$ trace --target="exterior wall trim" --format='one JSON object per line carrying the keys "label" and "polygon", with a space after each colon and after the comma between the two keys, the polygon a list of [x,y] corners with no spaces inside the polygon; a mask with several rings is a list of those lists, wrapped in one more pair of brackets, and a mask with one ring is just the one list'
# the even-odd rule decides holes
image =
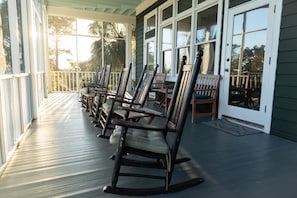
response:
{"label": "exterior wall trim", "polygon": [[159,0],[146,0],[144,1],[140,4],[140,5],[136,7],[136,16],[143,12],[144,11],[158,1]]}

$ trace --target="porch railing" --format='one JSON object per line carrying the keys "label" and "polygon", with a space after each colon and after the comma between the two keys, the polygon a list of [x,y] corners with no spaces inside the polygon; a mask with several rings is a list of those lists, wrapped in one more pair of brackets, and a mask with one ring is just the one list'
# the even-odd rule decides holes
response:
{"label": "porch railing", "polygon": [[[87,80],[94,81],[95,79],[95,72],[83,72],[77,71],[79,72],[73,71],[51,71],[50,74],[50,87],[49,91],[52,92],[79,92],[82,86],[82,84],[83,80]],[[116,86],[119,78],[119,72],[111,72],[109,83],[109,89],[112,90],[116,90]]]}

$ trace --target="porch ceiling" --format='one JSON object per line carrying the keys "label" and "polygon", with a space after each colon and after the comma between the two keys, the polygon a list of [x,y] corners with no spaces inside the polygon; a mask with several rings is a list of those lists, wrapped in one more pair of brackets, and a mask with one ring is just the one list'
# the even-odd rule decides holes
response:
{"label": "porch ceiling", "polygon": [[75,9],[82,11],[88,11],[92,12],[105,13],[118,15],[129,16],[135,16],[136,14],[136,8],[139,4],[143,2],[145,0],[82,0],[47,0],[47,6],[52,7],[62,8]]}

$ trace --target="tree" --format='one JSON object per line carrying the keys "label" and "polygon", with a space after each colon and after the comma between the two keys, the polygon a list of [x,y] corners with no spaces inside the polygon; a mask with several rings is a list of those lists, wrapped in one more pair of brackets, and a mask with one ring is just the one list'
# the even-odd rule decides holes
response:
{"label": "tree", "polygon": [[1,3],[0,6],[0,74],[7,74],[12,73],[11,56],[11,41],[9,27],[8,7],[7,2],[5,3]]}
{"label": "tree", "polygon": [[94,35],[98,36],[101,39],[99,39],[93,43],[91,51],[92,55],[92,57],[90,61],[92,62],[94,66],[103,64],[102,63],[102,46],[104,49],[104,56],[105,64],[112,64],[113,68],[114,71],[118,71],[120,70],[120,66],[125,63],[125,46],[124,33],[120,30],[117,28],[119,24],[108,22],[102,22],[94,21],[94,23],[90,24],[89,28],[89,32]]}
{"label": "tree", "polygon": [[53,70],[59,70],[59,55],[63,53],[67,54],[71,54],[71,51],[69,50],[59,48],[59,43],[61,36],[65,35],[66,34],[71,34],[75,33],[75,31],[74,24],[76,20],[72,18],[63,17],[59,16],[49,16],[48,19],[49,42],[49,55],[50,69]]}

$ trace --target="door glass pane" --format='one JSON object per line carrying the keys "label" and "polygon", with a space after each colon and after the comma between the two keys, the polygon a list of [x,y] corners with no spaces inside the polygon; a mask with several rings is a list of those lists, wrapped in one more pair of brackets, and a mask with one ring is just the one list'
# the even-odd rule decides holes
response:
{"label": "door glass pane", "polygon": [[[255,110],[259,111],[260,109],[261,88],[264,63],[264,57],[266,42],[268,6],[267,6],[236,15],[234,16],[231,59],[230,76],[229,99],[229,105],[232,105]],[[254,23],[256,19],[257,23]]]}
{"label": "door glass pane", "polygon": [[[266,29],[267,27],[268,18],[267,20],[268,11],[268,8],[266,7],[262,7],[264,8],[259,8],[246,13],[246,30],[247,32],[260,30],[261,29]],[[256,23],[254,22],[257,21]]]}

